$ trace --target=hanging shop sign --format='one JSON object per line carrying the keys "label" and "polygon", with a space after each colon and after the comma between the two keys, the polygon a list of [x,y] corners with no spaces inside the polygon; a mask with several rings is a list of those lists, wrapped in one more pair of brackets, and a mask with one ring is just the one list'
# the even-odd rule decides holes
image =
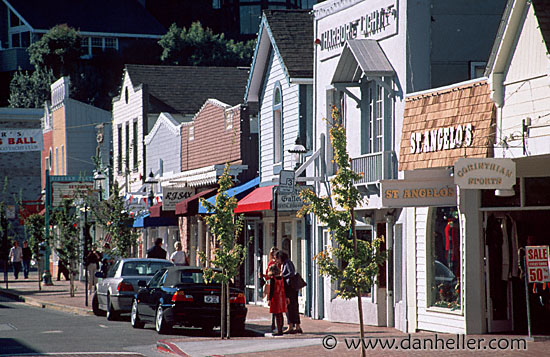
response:
{"label": "hanging shop sign", "polygon": [[434,181],[426,180],[419,181],[413,180],[384,180],[380,181],[381,185],[382,199],[382,205],[387,208],[438,206],[452,206],[457,204],[457,190],[452,178]]}
{"label": "hanging shop sign", "polygon": [[40,151],[43,149],[43,142],[42,129],[2,129],[0,132],[0,153],[11,152],[17,152]]}
{"label": "hanging shop sign", "polygon": [[550,282],[549,251],[549,246],[525,246],[525,254],[527,274],[530,283],[534,283],[536,282],[541,283]]}
{"label": "hanging shop sign", "polygon": [[[321,56],[321,60],[333,54],[337,50],[343,47],[348,39],[369,39],[380,40],[391,36],[397,34],[398,12],[397,4],[396,0],[372,0],[365,3],[361,9],[357,9],[357,16],[350,21],[339,23],[335,25],[331,23],[330,27],[320,31],[319,36],[316,43],[320,46]],[[323,11],[321,9],[316,11]]]}
{"label": "hanging shop sign", "polygon": [[277,211],[297,211],[301,209],[304,205],[304,203],[299,195],[300,191],[304,189],[309,189],[313,190],[313,186],[295,186],[293,193],[289,194],[277,194]]}
{"label": "hanging shop sign", "polygon": [[88,194],[94,190],[93,186],[93,182],[52,182],[52,206],[60,206],[64,198],[65,199],[75,199],[79,197],[84,194]]}
{"label": "hanging shop sign", "polygon": [[510,159],[484,158],[461,158],[456,161],[454,167],[454,182],[462,189],[511,189],[516,182],[516,163]]}
{"label": "hanging shop sign", "polygon": [[190,197],[194,194],[194,189],[187,187],[163,187],[163,192],[162,211],[174,211],[176,208],[176,204]]}

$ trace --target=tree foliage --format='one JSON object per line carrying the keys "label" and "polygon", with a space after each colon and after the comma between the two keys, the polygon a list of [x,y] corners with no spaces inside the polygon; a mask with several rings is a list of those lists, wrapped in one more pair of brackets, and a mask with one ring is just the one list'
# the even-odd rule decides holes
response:
{"label": "tree foliage", "polygon": [[353,183],[361,178],[362,174],[355,172],[351,166],[351,160],[347,151],[347,141],[345,128],[341,122],[338,109],[333,105],[330,122],[330,138],[334,151],[334,161],[337,165],[337,173],[330,183],[332,191],[331,196],[319,197],[310,190],[302,190],[300,194],[306,205],[300,210],[299,215],[314,213],[319,221],[326,225],[334,242],[333,246],[319,253],[315,258],[322,274],[331,278],[331,281],[340,281],[340,288],[337,292],[338,296],[344,299],[358,298],[358,308],[361,333],[361,338],[363,338],[361,295],[372,286],[379,269],[379,265],[385,261],[386,256],[380,249],[383,238],[373,238],[371,242],[361,240],[357,240],[355,228],[355,209],[364,199]]}
{"label": "tree foliage", "polygon": [[59,207],[53,212],[52,221],[54,228],[52,231],[55,250],[60,259],[66,266],[69,271],[71,284],[70,295],[74,296],[75,293],[74,278],[78,272],[78,265],[80,254],[80,245],[79,222],[73,199],[64,199]]}
{"label": "tree foliage", "polygon": [[[219,188],[214,205],[202,198],[200,200],[210,214],[206,219],[207,225],[215,240],[216,244],[213,254],[213,258],[210,260],[203,251],[199,252],[199,256],[201,260],[205,264],[209,262],[216,269],[208,268],[204,268],[204,277],[207,282],[211,282],[213,280],[222,284],[222,337],[229,337],[230,328],[225,326],[224,321],[224,311],[228,311],[225,316],[229,316],[229,282],[238,275],[240,266],[243,262],[247,253],[246,245],[238,244],[238,238],[243,228],[244,220],[242,215],[235,216],[234,211],[237,205],[237,198],[228,196],[226,191],[233,186],[230,174],[229,173],[230,165],[226,164],[224,171],[218,180]],[[230,319],[225,322],[229,325]]]}
{"label": "tree foliage", "polygon": [[112,188],[112,194],[108,200],[100,201],[94,200],[95,204],[92,204],[93,209],[93,213],[96,219],[96,222],[100,224],[112,238],[113,247],[112,248],[112,253],[123,258],[130,257],[132,253],[132,247],[136,246],[138,237],[138,233],[132,228],[133,219],[128,211],[124,208],[124,197],[119,195],[119,189],[115,182]]}
{"label": "tree foliage", "polygon": [[212,30],[208,28],[203,28],[200,22],[195,22],[188,28],[181,28],[174,24],[171,25],[168,31],[158,42],[162,49],[161,59],[164,64],[173,65],[206,66],[249,66],[251,61],[254,50],[255,41],[251,40],[245,43],[232,40],[227,40],[223,34],[214,34]]}
{"label": "tree foliage", "polygon": [[26,218],[25,223],[26,238],[29,246],[35,258],[39,258],[39,248],[40,244],[46,241],[45,232],[45,224],[44,217],[39,214],[32,214]]}

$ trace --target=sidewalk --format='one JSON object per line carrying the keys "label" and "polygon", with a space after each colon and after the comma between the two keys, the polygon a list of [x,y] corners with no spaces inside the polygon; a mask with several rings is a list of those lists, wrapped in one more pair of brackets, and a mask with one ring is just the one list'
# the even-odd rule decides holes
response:
{"label": "sidewalk", "polygon": [[[236,337],[229,340],[222,340],[216,337],[188,337],[178,336],[177,330],[171,338],[159,340],[156,345],[158,350],[181,356],[217,356],[224,355],[247,356],[270,356],[293,355],[308,356],[343,355],[356,356],[360,353],[358,349],[345,346],[359,336],[359,326],[355,324],[336,323],[323,320],[315,320],[301,316],[304,334],[278,336],[274,337],[270,334],[271,316],[265,307],[248,304],[247,327],[248,332],[246,337]],[[448,356],[461,356],[470,355],[493,356],[498,353],[499,357],[512,356],[548,356],[550,349],[550,339],[536,336],[535,341],[527,341],[527,350],[520,351],[507,348],[494,350],[482,345],[473,353],[472,349],[443,347],[443,344],[449,345],[462,336],[448,334],[423,332],[407,334],[392,328],[371,326],[365,326],[365,335],[371,342],[382,341],[398,341],[393,347],[383,349],[380,345],[375,349],[366,350],[369,356],[439,356],[443,352]],[[10,272],[8,290],[0,272],[0,295],[5,295],[35,306],[60,310],[83,315],[92,314],[91,305],[91,294],[87,306],[85,306],[85,284],[76,280],[77,289],[75,298],[69,296],[69,280],[53,281],[54,285],[50,286],[41,285],[42,289],[38,289],[37,272],[31,272],[29,279],[14,280]],[[487,341],[491,339],[502,340],[502,345],[509,344],[511,339],[524,339],[526,336],[496,335],[467,335],[466,339]],[[426,348],[413,348],[426,340],[436,341],[437,350]]]}

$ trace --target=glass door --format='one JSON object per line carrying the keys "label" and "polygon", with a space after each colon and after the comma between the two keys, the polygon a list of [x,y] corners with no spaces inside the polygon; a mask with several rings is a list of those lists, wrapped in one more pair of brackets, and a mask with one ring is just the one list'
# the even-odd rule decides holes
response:
{"label": "glass door", "polygon": [[248,250],[245,262],[245,295],[248,303],[258,303],[262,301],[263,297],[263,292],[259,277],[261,271],[263,266],[262,262],[263,256],[263,223],[253,220],[247,220],[245,223],[245,241],[248,242]]}

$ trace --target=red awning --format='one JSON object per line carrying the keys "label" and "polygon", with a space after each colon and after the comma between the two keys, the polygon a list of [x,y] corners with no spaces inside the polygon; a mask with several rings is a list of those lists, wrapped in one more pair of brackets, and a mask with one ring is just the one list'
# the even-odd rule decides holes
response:
{"label": "red awning", "polygon": [[268,186],[256,188],[256,189],[239,201],[237,206],[234,212],[237,213],[251,212],[255,211],[270,210],[272,209],[273,191],[273,184],[272,186]]}
{"label": "red awning", "polygon": [[212,188],[214,189],[209,189],[198,193],[176,204],[176,208],[175,213],[176,215],[191,216],[198,214],[199,202],[199,198],[204,197],[202,198],[207,198],[213,195],[217,192],[217,188]]}
{"label": "red awning", "polygon": [[163,207],[162,202],[161,202],[154,205],[149,208],[150,216],[151,217],[163,217],[167,218],[171,217],[175,217],[175,211],[169,211],[163,210]]}

